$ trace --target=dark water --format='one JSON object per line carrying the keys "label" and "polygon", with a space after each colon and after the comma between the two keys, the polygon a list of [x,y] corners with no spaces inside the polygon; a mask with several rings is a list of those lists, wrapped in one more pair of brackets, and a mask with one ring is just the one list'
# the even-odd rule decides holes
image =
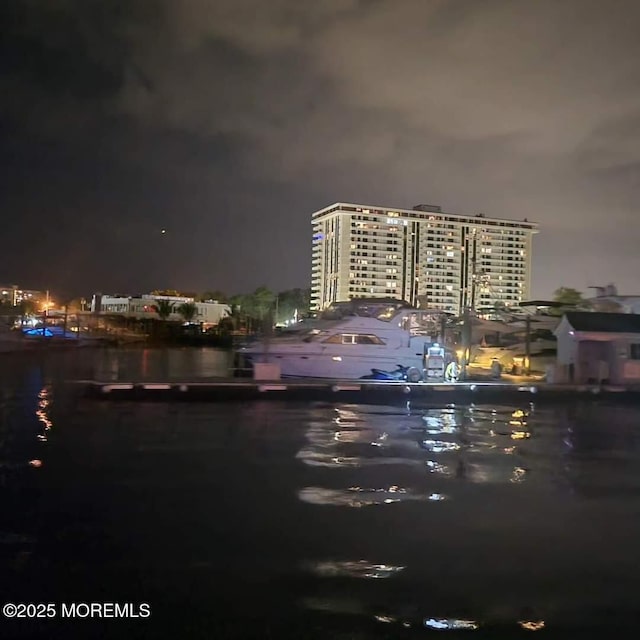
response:
{"label": "dark water", "polygon": [[[588,632],[635,631],[640,583],[640,408],[583,402],[559,407],[509,406],[459,406],[423,407],[259,402],[248,404],[135,404],[80,400],[65,379],[91,377],[100,370],[120,379],[202,378],[225,374],[226,354],[182,351],[167,353],[137,351],[17,357],[0,359],[0,585],[3,602],[55,604],[55,618],[0,620],[0,637],[309,638],[423,637],[446,625],[477,628],[470,636],[511,637],[527,633],[520,623],[545,623],[542,635],[581,636]],[[82,603],[149,603],[151,617],[132,619],[62,619],[61,603]]]}

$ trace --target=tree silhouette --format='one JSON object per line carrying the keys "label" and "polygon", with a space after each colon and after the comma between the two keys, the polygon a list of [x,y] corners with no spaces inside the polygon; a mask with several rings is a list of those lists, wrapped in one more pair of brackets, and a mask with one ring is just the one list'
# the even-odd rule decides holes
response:
{"label": "tree silhouette", "polygon": [[84,311],[86,309],[87,303],[85,298],[76,298],[69,301],[67,306],[69,313],[76,313],[80,311]]}
{"label": "tree silhouette", "polygon": [[210,290],[202,293],[201,295],[197,296],[198,300],[203,302],[210,301],[215,301],[221,303],[226,303],[229,298],[224,292],[217,290]]}
{"label": "tree silhouette", "polygon": [[294,288],[296,289],[286,290],[278,293],[277,298],[275,320],[277,323],[293,319],[296,312],[299,318],[305,316],[309,313],[310,301],[310,289]]}
{"label": "tree silhouette", "polygon": [[230,316],[233,324],[244,325],[249,332],[264,325],[266,327],[272,323],[276,296],[272,291],[263,286],[258,288],[251,294],[232,296],[229,300],[229,304],[231,308]]}
{"label": "tree silhouette", "polygon": [[24,299],[17,305],[21,316],[34,315],[37,311],[37,307],[36,303],[28,299]]}
{"label": "tree silhouette", "polygon": [[178,306],[177,311],[183,318],[186,323],[191,323],[197,314],[197,305],[192,302],[185,302]]}
{"label": "tree silhouette", "polygon": [[168,319],[173,312],[174,308],[174,304],[168,300],[156,299],[154,305],[152,305],[152,309],[157,313],[160,319],[164,321]]}
{"label": "tree silhouette", "polygon": [[182,294],[176,290],[174,289],[166,289],[164,290],[156,290],[152,291],[152,295],[157,296],[181,296]]}
{"label": "tree silhouette", "polygon": [[33,300],[23,299],[17,306],[18,311],[21,319],[21,324],[24,325],[28,316],[34,315],[37,311],[37,306]]}
{"label": "tree silhouette", "polygon": [[276,296],[273,292],[266,287],[262,286],[262,287],[257,288],[251,296],[252,309],[254,317],[261,320],[263,319],[273,310]]}
{"label": "tree silhouette", "polygon": [[584,298],[581,292],[573,288],[567,287],[561,287],[555,290],[553,298],[554,302],[560,303],[562,306],[550,309],[549,314],[561,316],[567,311],[578,310],[590,310],[590,303],[586,300]]}

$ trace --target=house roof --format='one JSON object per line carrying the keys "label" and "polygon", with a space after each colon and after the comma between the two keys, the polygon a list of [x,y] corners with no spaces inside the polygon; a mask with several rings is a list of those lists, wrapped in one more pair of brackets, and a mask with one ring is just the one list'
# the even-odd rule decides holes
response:
{"label": "house roof", "polygon": [[565,316],[568,322],[575,331],[586,332],[629,333],[640,333],[640,314],[613,313],[599,312],[567,312]]}
{"label": "house roof", "polygon": [[561,307],[572,306],[574,305],[563,303],[563,302],[544,300],[529,300],[520,302],[515,306],[522,307],[527,307],[531,306],[542,307]]}
{"label": "house roof", "polygon": [[601,300],[606,300],[604,301],[613,300],[636,300],[636,299],[640,300],[640,294],[632,295],[626,295],[612,294],[608,295],[604,294],[606,295],[595,296],[587,299],[589,302]]}

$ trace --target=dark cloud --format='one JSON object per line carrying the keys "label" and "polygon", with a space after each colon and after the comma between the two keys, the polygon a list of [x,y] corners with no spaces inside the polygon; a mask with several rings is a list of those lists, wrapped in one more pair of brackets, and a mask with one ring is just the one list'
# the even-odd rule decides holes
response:
{"label": "dark cloud", "polygon": [[[278,288],[307,285],[310,267],[309,212],[338,199],[407,206],[430,201],[450,210],[538,220],[542,229],[535,246],[534,295],[545,296],[560,284],[582,288],[597,282],[616,281],[621,289],[634,292],[640,225],[637,221],[640,103],[636,2],[621,0],[604,5],[598,0],[485,0],[332,0],[305,4],[292,0],[184,0],[103,2],[27,0],[0,8],[5,33],[0,58],[3,128],[3,208],[11,212],[9,227],[20,249],[6,251],[0,264],[6,278],[36,286],[137,290],[157,286],[242,290],[265,284]],[[33,235],[33,223],[45,217],[58,223],[57,232]],[[17,262],[17,256],[54,256],[44,274],[38,261]],[[171,230],[161,242],[155,231],[162,226]]]}

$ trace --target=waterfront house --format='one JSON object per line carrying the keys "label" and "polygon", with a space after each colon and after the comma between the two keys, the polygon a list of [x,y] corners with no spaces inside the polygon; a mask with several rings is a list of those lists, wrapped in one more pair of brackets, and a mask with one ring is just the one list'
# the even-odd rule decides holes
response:
{"label": "waterfront house", "polygon": [[557,356],[556,381],[583,384],[596,384],[603,383],[616,385],[633,384],[640,384],[640,314],[584,312],[567,312],[554,332],[557,338]]}
{"label": "waterfront house", "polygon": [[230,305],[214,301],[196,302],[193,297],[147,294],[134,296],[94,294],[91,306],[91,312],[95,314],[110,315],[118,315],[139,320],[144,319],[158,319],[158,315],[155,310],[155,306],[159,300],[164,300],[173,304],[173,309],[168,318],[169,321],[180,322],[182,318],[179,309],[180,305],[186,303],[194,303],[196,307],[196,312],[193,322],[200,324],[204,330],[218,325],[221,319],[231,315]]}

